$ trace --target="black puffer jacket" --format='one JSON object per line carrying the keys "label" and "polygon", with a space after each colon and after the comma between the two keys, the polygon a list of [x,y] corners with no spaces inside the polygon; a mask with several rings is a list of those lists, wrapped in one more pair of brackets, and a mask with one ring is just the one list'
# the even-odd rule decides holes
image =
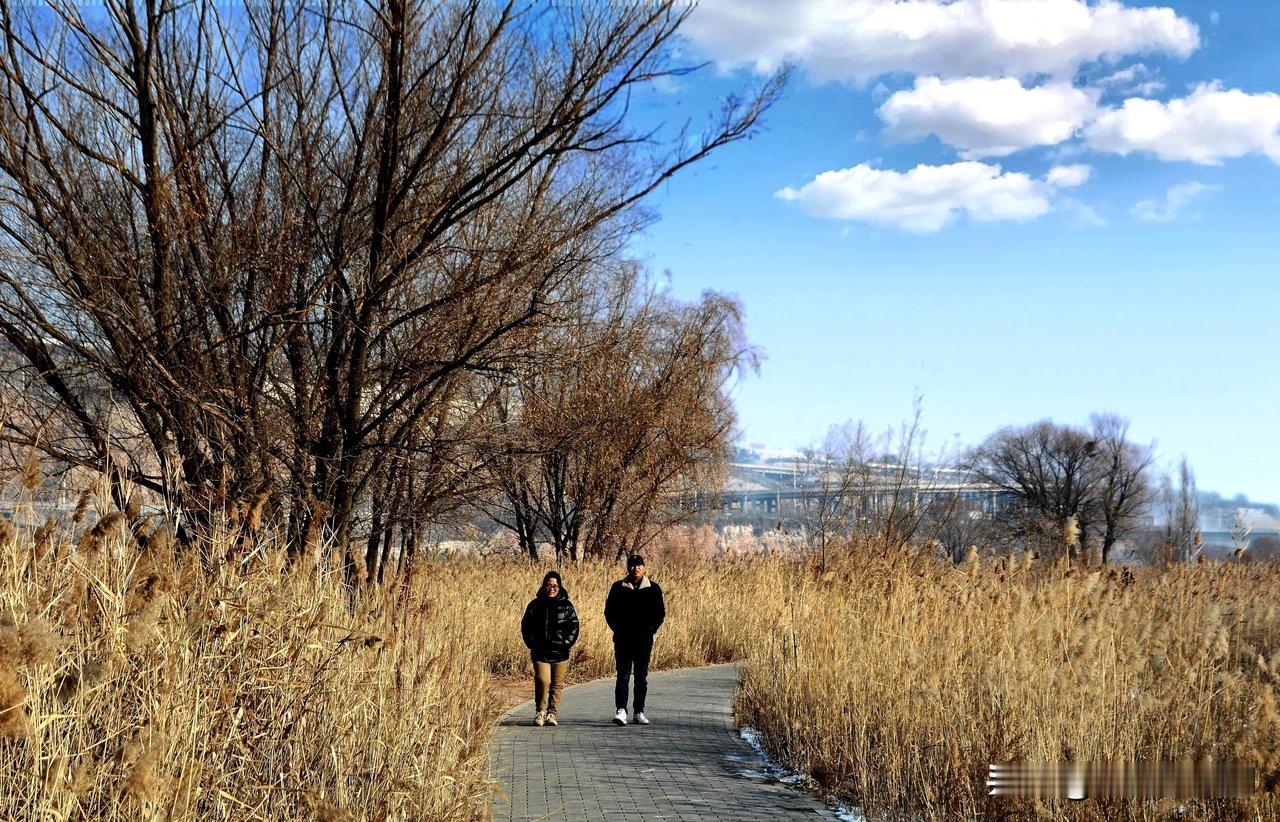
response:
{"label": "black puffer jacket", "polygon": [[521,625],[523,639],[534,661],[547,662],[561,662],[568,659],[570,650],[579,636],[579,620],[567,590],[562,587],[557,597],[549,598],[542,589],[526,608]]}

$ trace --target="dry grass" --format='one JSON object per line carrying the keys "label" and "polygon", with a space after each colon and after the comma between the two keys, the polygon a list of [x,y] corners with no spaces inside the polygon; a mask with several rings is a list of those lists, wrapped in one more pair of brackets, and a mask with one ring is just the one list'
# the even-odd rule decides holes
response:
{"label": "dry grass", "polygon": [[[523,561],[458,559],[420,564],[409,582],[352,596],[336,572],[267,555],[212,571],[172,553],[163,538],[140,550],[118,518],[87,520],[72,535],[57,528],[0,530],[0,818],[139,819],[470,819],[486,815],[488,746],[498,709],[519,694],[509,686],[529,670],[516,625],[545,568]],[[1034,568],[942,567],[920,558],[843,559],[824,575],[807,562],[777,558],[695,559],[702,549],[675,547],[649,563],[668,595],[669,619],[654,653],[657,669],[742,659],[749,662],[738,708],[743,720],[763,731],[777,756],[812,773],[825,788],[872,811],[930,819],[1039,813],[1157,818],[1167,806],[988,806],[982,786],[987,762],[1010,758],[1102,760],[1212,754],[1258,764],[1274,789],[1280,776],[1280,722],[1275,703],[1280,660],[1280,569],[1264,565],[1208,565],[1139,573],[1131,582],[1098,574]],[[561,568],[584,624],[571,675],[579,680],[612,674],[611,646],[602,615],[604,592],[621,569],[610,562]],[[1280,808],[1273,795],[1246,805],[1192,805],[1193,816],[1273,818]]]}
{"label": "dry grass", "polygon": [[1178,812],[1188,819],[1270,819],[1280,817],[1280,716],[1275,708],[1280,671],[1280,566],[1273,564],[1208,564],[1138,571],[1131,579],[1117,572],[994,564],[947,567],[905,555],[880,559],[846,559],[828,574],[763,573],[749,577],[739,595],[782,604],[765,634],[773,639],[754,646],[738,705],[741,720],[762,730],[774,752],[787,763],[811,773],[824,788],[876,815],[922,819],[994,818],[1169,819],[1174,802],[1049,803],[987,799],[984,788],[987,763],[1015,760],[1098,762],[1193,757],[1242,760],[1258,767],[1268,792],[1247,802],[1185,803]]}
{"label": "dry grass", "polygon": [[[724,662],[739,658],[757,637],[752,603],[738,598],[728,581],[740,573],[753,573],[751,561],[711,561],[688,564],[650,565],[650,575],[663,586],[669,616],[654,650],[652,668],[666,669]],[[507,675],[529,671],[529,658],[518,632],[519,619],[527,602],[534,596],[544,569],[524,561],[498,562],[458,560],[430,565],[423,573],[446,575],[459,587],[455,616],[470,633],[470,639],[494,674]],[[590,561],[560,569],[582,623],[581,638],[572,651],[570,677],[578,681],[614,675],[614,664],[611,636],[603,617],[604,599],[610,584],[624,574],[619,563]]]}
{"label": "dry grass", "polygon": [[[16,529],[0,517],[0,785],[0,819],[468,819],[487,814],[487,750],[495,718],[513,694],[490,685],[527,673],[529,659],[518,635],[518,621],[544,570],[526,562],[458,559],[420,564],[408,584],[351,595],[337,570],[303,564],[287,570],[284,557],[272,553],[210,572],[191,557],[175,557],[166,538],[140,548],[116,514],[68,533],[55,528]],[[655,668],[721,662],[740,654],[752,631],[719,605],[717,569],[703,564],[683,573],[670,601],[671,623],[655,656]],[[584,563],[565,572],[583,621],[583,638],[575,650],[575,680],[611,673],[612,653],[601,610],[608,584],[621,573],[613,563]]]}
{"label": "dry grass", "polygon": [[140,552],[125,534],[100,532],[73,552],[56,540],[43,557],[24,534],[0,544],[0,761],[0,818],[167,819],[405,818],[466,819],[482,807],[490,712],[484,661],[459,632],[433,630],[433,613],[443,609],[422,591],[409,591],[393,603],[389,594],[349,599],[337,574],[309,567],[280,574],[281,557],[263,557],[246,568],[208,572],[159,548]]}

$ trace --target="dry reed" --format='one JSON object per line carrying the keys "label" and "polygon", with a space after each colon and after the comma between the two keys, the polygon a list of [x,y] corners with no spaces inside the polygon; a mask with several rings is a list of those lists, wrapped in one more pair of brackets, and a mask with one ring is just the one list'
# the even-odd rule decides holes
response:
{"label": "dry reed", "polygon": [[[1275,710],[1280,671],[1280,565],[1211,563],[1124,571],[998,562],[954,569],[919,556],[861,550],[824,576],[778,570],[749,576],[737,588],[740,596],[776,602],[763,642],[752,645],[738,701],[739,718],[762,732],[774,754],[791,766],[810,773],[824,790],[861,807],[870,818],[947,819],[975,818],[1164,819],[1263,819],[1280,817],[1280,715]],[[984,789],[987,764],[1014,760],[1102,762],[1181,759],[1185,757],[1243,761],[1259,770],[1263,790],[1249,801],[1094,801],[1076,803],[988,798]]]}
{"label": "dry reed", "polygon": [[[519,619],[544,570],[526,561],[462,559],[419,562],[412,575],[385,588],[347,589],[340,570],[261,551],[214,569],[200,566],[199,552],[177,552],[169,528],[158,526],[140,546],[118,512],[82,525],[78,536],[45,524],[0,533],[0,741],[0,819],[376,819],[445,820],[484,817],[490,796],[486,754],[499,708],[487,688],[492,676],[528,670],[529,662],[518,632]],[[669,601],[671,620],[655,655],[654,668],[722,662],[742,655],[751,636],[750,623],[717,606],[722,570],[711,563],[683,571]],[[575,681],[611,673],[612,655],[602,613],[606,587],[622,573],[614,563],[588,562],[564,570],[583,621],[583,638],[575,649]],[[229,555],[216,545],[205,557]]]}
{"label": "dry reed", "polygon": [[[171,532],[161,525],[140,546],[120,518],[110,516],[69,533],[51,526],[11,528],[0,542],[0,811],[0,818],[133,819],[473,819],[488,813],[487,750],[498,708],[486,687],[493,676],[528,672],[529,663],[516,626],[547,565],[512,559],[427,560],[385,589],[348,589],[339,570],[254,549],[213,570],[175,548]],[[1275,705],[1280,673],[1280,572],[1275,565],[1214,563],[1120,574],[1030,563],[966,562],[956,567],[863,544],[820,573],[815,563],[778,557],[701,559],[701,542],[650,559],[651,572],[667,592],[669,616],[655,649],[654,668],[744,660],[738,717],[761,731],[777,757],[812,774],[820,786],[878,816],[929,819],[1022,817],[1165,818],[1171,803],[993,804],[984,796],[985,765],[1005,758],[1101,760],[1201,756],[1241,759],[1260,767],[1270,792],[1246,803],[1189,803],[1184,818],[1274,818],[1280,809],[1280,718]],[[612,674],[611,644],[602,615],[604,594],[622,569],[614,563],[584,562],[560,569],[583,622],[570,677],[578,681]]]}
{"label": "dry reed", "polygon": [[0,785],[0,819],[284,819],[335,818],[470,819],[482,812],[488,791],[485,768],[493,707],[485,689],[487,665],[460,630],[442,629],[432,615],[443,610],[422,590],[351,594],[338,571],[306,566],[287,569],[282,556],[259,554],[244,567],[202,568],[194,557],[174,556],[163,537],[139,548],[115,517],[87,529],[78,549],[57,561],[37,561],[24,533],[0,545]]}

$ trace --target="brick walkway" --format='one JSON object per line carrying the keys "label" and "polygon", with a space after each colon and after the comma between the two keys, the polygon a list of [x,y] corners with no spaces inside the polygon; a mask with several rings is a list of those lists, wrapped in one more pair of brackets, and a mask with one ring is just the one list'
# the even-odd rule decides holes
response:
{"label": "brick walkway", "polygon": [[518,706],[499,720],[490,767],[503,792],[491,801],[495,820],[718,820],[837,819],[834,813],[808,794],[760,777],[756,753],[735,733],[730,710],[738,672],[732,664],[650,674],[648,706],[651,726],[613,726],[613,680],[601,680],[566,689],[560,702],[559,727],[534,727],[532,701]]}

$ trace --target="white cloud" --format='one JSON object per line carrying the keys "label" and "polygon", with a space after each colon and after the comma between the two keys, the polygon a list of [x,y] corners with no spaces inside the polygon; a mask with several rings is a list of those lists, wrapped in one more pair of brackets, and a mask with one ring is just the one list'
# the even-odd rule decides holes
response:
{"label": "white cloud", "polygon": [[1089,179],[1091,172],[1091,167],[1084,164],[1072,164],[1074,165],[1055,166],[1051,168],[1046,177],[1046,182],[1051,186],[1058,188],[1077,187],[1083,184]]}
{"label": "white cloud", "polygon": [[1186,97],[1163,102],[1136,98],[1127,99],[1121,107],[1104,111],[1084,130],[1087,143],[1092,149],[1126,155],[1132,152],[1151,152],[1163,160],[1215,165],[1226,159],[1260,152],[1280,164],[1280,94],[1269,93],[1250,94],[1236,89],[1223,89],[1219,84],[1202,84]]}
{"label": "white cloud", "polygon": [[1164,198],[1141,200],[1133,206],[1130,213],[1142,220],[1156,222],[1172,222],[1184,214],[1189,207],[1204,196],[1221,190],[1222,186],[1205,184],[1193,180],[1171,186],[1166,192]]}
{"label": "white cloud", "polygon": [[[1202,84],[1185,97],[1164,101],[1132,97],[1116,107],[1097,107],[1097,92],[1057,81],[1026,89],[1017,78],[967,78],[954,80],[926,77],[917,79],[913,88],[897,91],[876,110],[890,137],[907,139],[933,133],[967,159],[1003,156],[1028,147],[1058,145],[1080,132],[1090,150],[1124,155],[1146,151],[1164,160],[1216,165],[1227,159],[1260,152],[1280,164],[1280,93],[1248,93],[1214,83]],[[1149,83],[1146,72],[1134,66],[1103,79],[1102,83]]]}
{"label": "white cloud", "polygon": [[1068,83],[1053,83],[1026,89],[1017,78],[969,78],[946,80],[935,77],[916,78],[914,88],[895,92],[876,112],[887,126],[889,137],[907,139],[933,134],[960,151],[961,156],[967,159],[1006,155],[1031,146],[1054,145],[1070,138],[1094,114],[1096,93],[1073,87]]}
{"label": "white cloud", "polygon": [[767,72],[786,62],[800,63],[815,80],[865,80],[894,71],[947,76],[1025,76],[1040,74],[1069,79],[1083,62],[1140,53],[1165,53],[1185,58],[1200,45],[1197,26],[1168,7],[1130,8],[1115,0],[1092,4],[1079,0],[757,0],[701,0],[682,31],[723,67],[751,66]]}
{"label": "white cloud", "polygon": [[1155,78],[1155,72],[1139,62],[1113,72],[1096,80],[1093,84],[1108,92],[1126,96],[1148,97],[1164,88],[1165,83]]}
{"label": "white cloud", "polygon": [[1107,226],[1109,222],[1092,207],[1072,198],[1066,198],[1057,204],[1057,210],[1064,214],[1069,224],[1076,228],[1098,228]]}
{"label": "white cloud", "polygon": [[906,172],[876,169],[864,164],[820,174],[799,189],[787,187],[775,193],[780,199],[796,203],[808,214],[822,218],[869,221],[918,232],[930,232],[940,230],[961,212],[978,221],[1030,220],[1051,211],[1050,192],[1046,184],[1021,173],[1003,172],[999,166],[969,161],[940,166],[920,165]]}

